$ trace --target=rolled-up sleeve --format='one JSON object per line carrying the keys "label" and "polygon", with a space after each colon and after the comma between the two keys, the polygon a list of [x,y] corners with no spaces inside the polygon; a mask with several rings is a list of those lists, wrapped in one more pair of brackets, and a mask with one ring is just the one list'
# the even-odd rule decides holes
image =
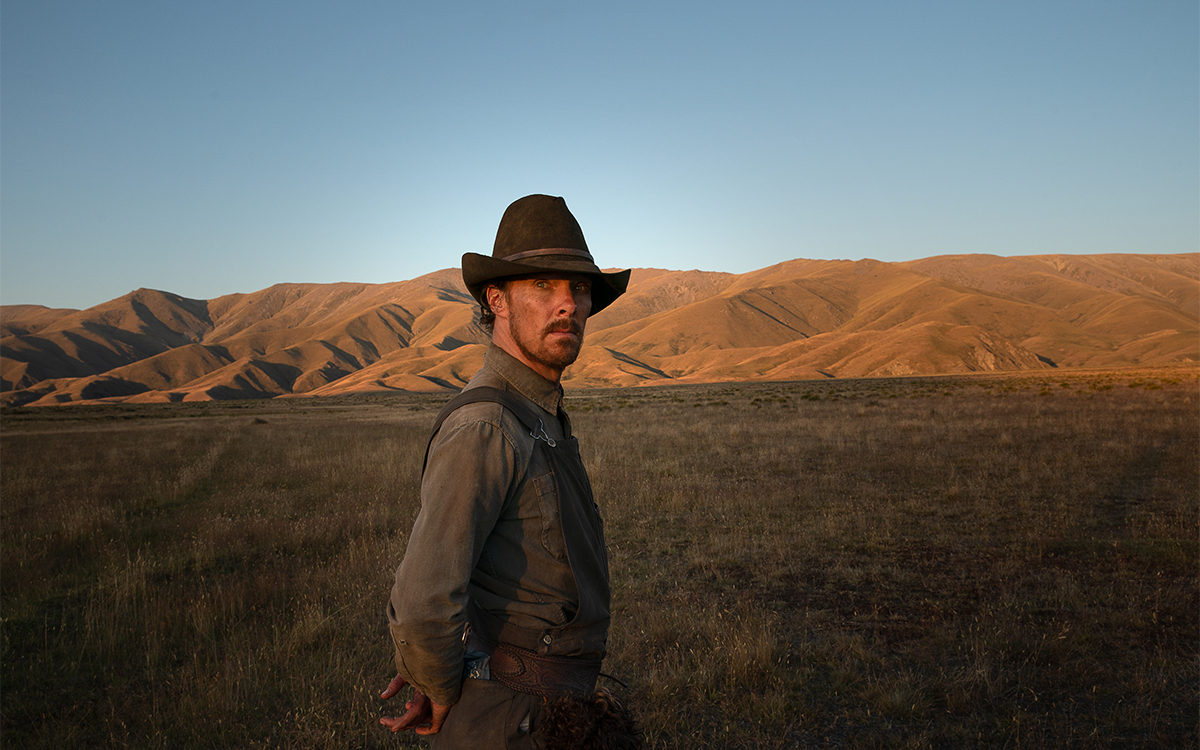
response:
{"label": "rolled-up sleeve", "polygon": [[445,422],[432,442],[421,488],[421,506],[402,562],[397,571],[388,606],[389,627],[396,650],[395,657],[398,673],[440,705],[452,705],[460,699],[463,675],[462,635],[466,624],[467,587],[488,536],[494,526],[517,479],[520,459],[513,443],[505,435],[500,423],[500,407],[494,404],[472,404],[457,410]]}

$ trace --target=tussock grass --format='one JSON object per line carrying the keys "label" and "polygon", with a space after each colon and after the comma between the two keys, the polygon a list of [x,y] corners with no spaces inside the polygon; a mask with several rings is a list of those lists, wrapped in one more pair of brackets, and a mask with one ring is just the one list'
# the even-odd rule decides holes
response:
{"label": "tussock grass", "polygon": [[[1200,389],[1194,369],[670,387],[576,392],[568,400],[607,524],[614,585],[614,625],[605,670],[627,682],[652,747],[1184,747],[1197,745],[1200,467]],[[378,693],[392,674],[383,606],[417,508],[417,484],[425,436],[442,398],[408,397],[4,411],[0,425],[2,712],[4,743],[32,747],[375,747],[418,744],[380,729]]]}

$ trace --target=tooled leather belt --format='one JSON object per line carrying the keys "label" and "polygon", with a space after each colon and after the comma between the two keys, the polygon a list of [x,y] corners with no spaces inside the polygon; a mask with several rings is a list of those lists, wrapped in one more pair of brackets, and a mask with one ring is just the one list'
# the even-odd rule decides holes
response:
{"label": "tooled leather belt", "polygon": [[589,694],[594,690],[603,660],[578,657],[546,656],[502,642],[494,646],[479,638],[473,631],[467,634],[467,649],[489,654],[490,677],[515,691],[543,696],[567,693],[580,693]]}

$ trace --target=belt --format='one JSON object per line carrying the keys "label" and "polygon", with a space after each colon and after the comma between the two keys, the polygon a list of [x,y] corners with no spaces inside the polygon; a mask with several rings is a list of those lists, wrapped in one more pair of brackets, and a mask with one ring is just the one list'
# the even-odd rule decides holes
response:
{"label": "belt", "polygon": [[491,645],[472,632],[467,634],[467,649],[489,654],[490,677],[515,691],[543,696],[570,693],[590,694],[595,688],[595,684],[600,672],[602,660],[580,657],[546,656],[506,643]]}

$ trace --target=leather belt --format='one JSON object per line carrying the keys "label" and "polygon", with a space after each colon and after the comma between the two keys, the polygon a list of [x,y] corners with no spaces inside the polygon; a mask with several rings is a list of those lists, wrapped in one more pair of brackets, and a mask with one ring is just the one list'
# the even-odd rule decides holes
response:
{"label": "leather belt", "polygon": [[467,635],[467,649],[490,654],[489,665],[491,678],[515,691],[543,696],[570,693],[590,694],[595,688],[595,684],[600,672],[602,660],[579,657],[546,656],[509,644],[502,643],[492,646],[471,632]]}

